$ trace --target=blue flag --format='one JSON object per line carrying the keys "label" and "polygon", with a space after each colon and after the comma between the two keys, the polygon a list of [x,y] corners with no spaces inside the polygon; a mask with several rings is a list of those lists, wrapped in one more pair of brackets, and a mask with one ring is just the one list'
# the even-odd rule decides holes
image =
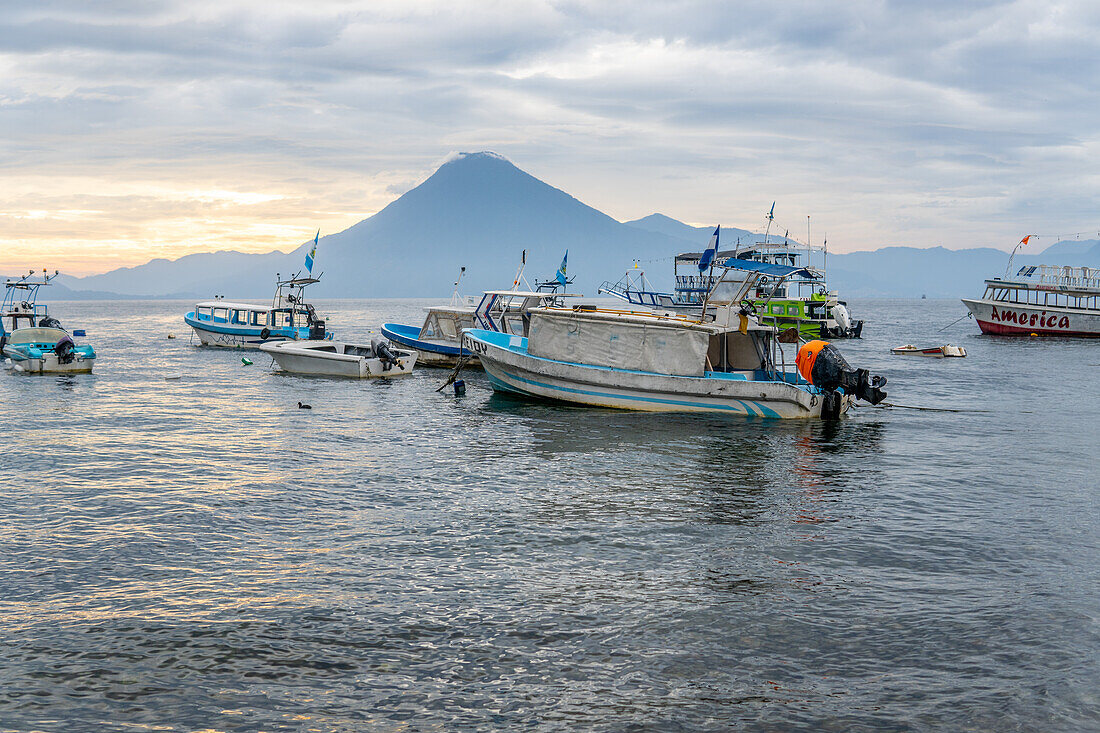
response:
{"label": "blue flag", "polygon": [[305,257],[305,264],[308,271],[311,275],[319,237],[319,230],[318,230],[312,247]]}
{"label": "blue flag", "polygon": [[563,287],[567,285],[567,266],[568,250],[566,250],[563,260],[556,274],[556,279]]}
{"label": "blue flag", "polygon": [[714,232],[707,248],[702,254],[698,264],[699,271],[701,272],[706,270],[714,260],[718,251],[720,231],[720,224]]}

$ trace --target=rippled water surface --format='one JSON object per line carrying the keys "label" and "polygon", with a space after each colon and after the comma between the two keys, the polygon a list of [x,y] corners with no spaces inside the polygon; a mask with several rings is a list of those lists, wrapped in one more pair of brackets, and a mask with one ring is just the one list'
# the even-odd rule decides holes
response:
{"label": "rippled water surface", "polygon": [[[191,347],[181,317],[188,303],[56,303],[50,310],[69,327],[85,327],[100,355],[95,374],[66,377],[0,375],[0,523],[0,730],[118,730],[182,731],[543,729],[1100,730],[1100,513],[1097,502],[1100,342],[984,338],[970,319],[935,333],[965,312],[957,301],[856,301],[853,314],[868,319],[865,340],[840,344],[849,361],[888,376],[891,403],[960,409],[957,413],[861,407],[838,425],[586,409],[493,396],[482,374],[466,372],[467,396],[434,392],[447,372],[425,369],[404,380],[355,382],[279,375],[264,355]],[[339,337],[362,337],[385,321],[420,322],[422,301],[339,301],[319,304]],[[889,346],[949,342],[965,346],[968,359],[942,361],[889,355]]]}

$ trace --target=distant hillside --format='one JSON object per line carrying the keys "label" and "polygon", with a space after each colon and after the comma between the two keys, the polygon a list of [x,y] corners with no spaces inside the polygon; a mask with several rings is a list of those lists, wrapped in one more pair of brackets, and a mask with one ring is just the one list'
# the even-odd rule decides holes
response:
{"label": "distant hillside", "polygon": [[[705,248],[713,228],[693,227],[658,213],[624,224],[524,172],[496,154],[483,152],[459,155],[439,168],[433,175],[374,215],[341,232],[321,238],[315,270],[324,276],[310,294],[313,298],[446,297],[461,266],[468,268],[462,289],[467,293],[510,287],[522,250],[528,250],[527,280],[550,279],[568,248],[569,274],[577,279],[572,290],[594,296],[601,281],[617,279],[636,259],[651,261],[646,272],[657,288],[671,289],[673,255]],[[191,297],[268,298],[278,272],[285,277],[302,269],[307,242],[291,253],[248,254],[226,251],[190,255],[171,261],[162,259],[85,278],[60,277],[57,281],[74,292],[52,297]],[[845,296],[957,297],[979,291],[985,278],[1003,274],[1008,254],[992,248],[957,250],[890,247],[873,251],[828,256],[829,282]],[[1057,242],[1041,253],[1017,255],[1016,265],[1040,263],[1100,266],[1100,240]],[[744,229],[723,226],[722,249],[736,247],[738,237],[750,241],[760,236]]]}
{"label": "distant hillside", "polygon": [[[662,214],[655,213],[645,217],[625,223],[636,228],[661,233],[671,237],[693,243],[696,250],[701,249],[707,245],[714,231],[714,226],[694,227]],[[722,249],[732,249],[736,247],[739,239],[747,243],[763,235],[748,230],[722,225],[720,236],[720,245]],[[773,234],[768,241],[784,241],[784,237],[777,237]]]}
{"label": "distant hillside", "polygon": [[[627,269],[634,259],[666,256],[691,245],[662,233],[627,226],[524,172],[494,153],[462,154],[439,168],[431,177],[375,214],[342,232],[321,238],[315,271],[324,271],[324,279],[310,294],[314,297],[410,297],[447,295],[461,266],[468,267],[463,288],[469,292],[510,287],[523,249],[528,250],[527,280],[552,278],[568,248],[570,275],[577,277],[573,289],[593,295],[601,281]],[[170,262],[161,260],[92,277],[68,280],[71,287],[153,295],[184,293],[207,296],[216,293],[234,297],[269,296],[276,270],[286,275],[301,268],[307,244],[290,254],[245,255],[234,251],[192,255]]]}

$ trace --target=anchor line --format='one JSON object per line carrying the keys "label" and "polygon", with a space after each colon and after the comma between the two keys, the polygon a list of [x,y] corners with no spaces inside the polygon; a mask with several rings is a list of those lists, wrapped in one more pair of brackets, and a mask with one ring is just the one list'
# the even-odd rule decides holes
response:
{"label": "anchor line", "polygon": [[963,316],[944,327],[938,330],[937,333],[941,332],[967,318],[972,318],[973,314],[969,312]]}
{"label": "anchor line", "polygon": [[456,364],[456,366],[447,380],[435,391],[440,392],[455,381],[461,370],[472,357],[472,355],[465,355],[460,357]]}
{"label": "anchor line", "polygon": [[894,408],[909,409],[923,411],[941,412],[962,413],[986,413],[990,412],[989,410],[973,409],[945,408],[940,408],[917,406],[906,405],[895,403],[882,402],[876,405],[871,405],[872,407],[879,408],[896,407]]}

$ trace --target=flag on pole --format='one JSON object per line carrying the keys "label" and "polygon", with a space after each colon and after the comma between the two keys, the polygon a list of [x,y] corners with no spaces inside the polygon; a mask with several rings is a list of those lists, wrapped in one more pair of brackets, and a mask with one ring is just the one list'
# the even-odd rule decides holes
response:
{"label": "flag on pole", "polygon": [[1021,240],[1020,244],[1023,245],[1027,245],[1029,240],[1033,235],[1027,235]]}
{"label": "flag on pole", "polygon": [[568,250],[566,250],[565,255],[560,266],[557,271],[556,275],[556,279],[563,287],[567,285],[567,266]]}
{"label": "flag on pole", "polygon": [[702,254],[699,261],[698,266],[700,272],[705,271],[713,262],[717,254],[719,244],[720,230],[720,225],[715,229],[707,248]]}
{"label": "flag on pole", "polygon": [[315,235],[315,239],[313,245],[307,254],[305,260],[306,269],[311,275],[319,237],[319,229]]}

